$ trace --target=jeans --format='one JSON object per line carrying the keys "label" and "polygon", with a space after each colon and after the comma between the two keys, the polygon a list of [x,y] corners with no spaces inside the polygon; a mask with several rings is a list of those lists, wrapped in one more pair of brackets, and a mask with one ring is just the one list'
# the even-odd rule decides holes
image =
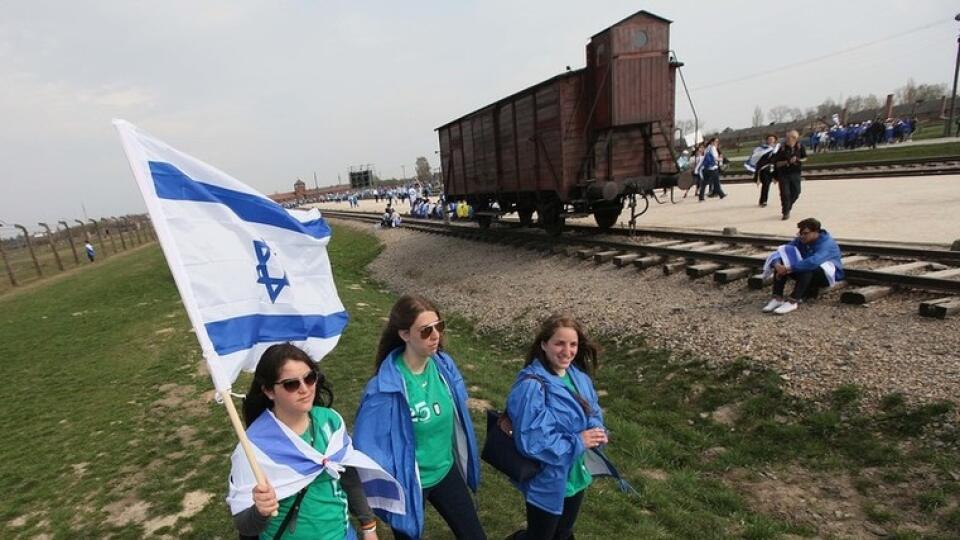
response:
{"label": "jeans", "polygon": [[[480,522],[468,488],[456,464],[454,464],[446,476],[437,484],[429,488],[423,489],[423,499],[430,502],[450,528],[457,540],[486,540],[486,535]],[[407,540],[412,538],[394,529],[393,533],[396,540]]]}
{"label": "jeans", "polygon": [[794,272],[781,277],[775,277],[773,288],[773,295],[777,297],[783,297],[787,279],[795,279],[795,286],[789,298],[795,302],[805,298],[816,298],[820,288],[829,286],[829,282],[823,269],[818,267],[816,270],[807,272]]}
{"label": "jeans", "polygon": [[720,174],[718,169],[708,170],[704,169],[702,172],[703,178],[703,186],[699,193],[699,200],[704,200],[706,187],[710,185],[711,192],[711,196],[717,195],[715,196],[725,197],[725,195],[720,184]]}
{"label": "jeans", "polygon": [[586,490],[585,489],[574,495],[564,499],[563,510],[561,515],[552,514],[528,503],[526,504],[527,530],[525,534],[519,536],[524,540],[569,540],[573,538],[573,530]]}
{"label": "jeans", "polygon": [[773,172],[768,169],[763,169],[758,172],[761,185],[761,189],[759,201],[759,205],[766,205],[768,200],[770,186],[774,178]]}
{"label": "jeans", "polygon": [[794,172],[780,173],[779,178],[779,184],[782,212],[785,215],[789,215],[794,203],[798,200],[801,189],[801,175],[799,171]]}

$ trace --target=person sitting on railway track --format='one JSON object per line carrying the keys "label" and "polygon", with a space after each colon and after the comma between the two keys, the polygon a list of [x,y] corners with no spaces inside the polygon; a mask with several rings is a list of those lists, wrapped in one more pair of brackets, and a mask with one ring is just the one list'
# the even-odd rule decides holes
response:
{"label": "person sitting on railway track", "polygon": [[[815,298],[822,287],[831,287],[844,278],[840,248],[829,232],[822,228],[820,222],[814,218],[807,218],[797,223],[798,234],[791,242],[780,247],[767,258],[764,267],[764,276],[774,276],[773,297],[763,308],[762,312],[783,315],[797,309],[799,302],[805,298]],[[788,278],[795,280],[795,286],[790,296],[783,296]]]}
{"label": "person sitting on railway track", "polygon": [[399,213],[395,211],[389,204],[386,208],[381,221],[381,227],[386,228],[396,228],[400,226],[401,219]]}
{"label": "person sitting on railway track", "polygon": [[431,538],[424,534],[425,501],[429,501],[449,527],[456,539],[486,540],[470,491],[476,492],[480,479],[479,453],[467,401],[466,385],[452,357],[442,350],[442,338],[445,324],[434,304],[421,296],[405,295],[398,299],[392,308],[381,336],[375,358],[375,374],[366,384],[354,425],[354,443],[357,449],[367,454],[402,485],[405,504],[405,515],[380,512],[380,516],[390,525],[397,540]]}

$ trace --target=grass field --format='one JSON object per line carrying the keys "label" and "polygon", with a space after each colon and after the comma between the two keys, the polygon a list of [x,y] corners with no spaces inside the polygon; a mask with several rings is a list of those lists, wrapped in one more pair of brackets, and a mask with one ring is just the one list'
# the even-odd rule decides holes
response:
{"label": "grass field", "polygon": [[[597,381],[612,440],[608,453],[641,495],[627,496],[603,479],[591,486],[577,529],[578,538],[667,538],[754,538],[850,536],[870,527],[893,538],[956,538],[960,533],[960,433],[947,419],[955,414],[951,403],[912,407],[908,396],[888,395],[878,412],[862,411],[855,386],[835,389],[818,401],[798,401],[783,394],[780,376],[743,360],[722,369],[711,368],[694,358],[646,348],[639,336],[599,336],[606,351]],[[211,385],[163,257],[156,247],[147,247],[82,268],[63,278],[0,299],[0,365],[8,411],[0,420],[0,487],[6,503],[0,506],[2,538],[146,538],[236,538],[223,499],[234,439],[221,406],[211,401]],[[363,268],[381,249],[372,236],[337,226],[330,249],[341,298],[353,318],[338,347],[321,364],[335,386],[335,407],[351,422],[362,386],[372,371],[372,356],[384,317],[395,297],[370,279]],[[500,406],[518,368],[523,345],[510,336],[476,334],[468,321],[448,312],[447,350],[457,359],[474,399]],[[485,465],[477,504],[490,539],[501,538],[523,525],[522,498],[503,478]],[[451,538],[432,511],[428,515],[428,539]],[[482,426],[480,410],[474,412],[475,425]]]}

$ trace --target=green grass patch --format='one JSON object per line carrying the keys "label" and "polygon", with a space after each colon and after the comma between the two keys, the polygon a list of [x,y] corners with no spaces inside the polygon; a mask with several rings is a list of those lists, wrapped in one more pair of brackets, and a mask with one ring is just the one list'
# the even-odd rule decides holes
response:
{"label": "green grass patch", "polygon": [[[235,538],[223,498],[234,439],[222,407],[210,400],[212,384],[200,367],[199,349],[160,251],[154,246],[108,259],[85,270],[17,294],[0,297],[0,375],[7,381],[8,413],[0,418],[0,488],[8,495],[0,510],[0,529],[4,538],[29,538],[43,533],[55,538],[139,538],[167,534],[180,538]],[[799,469],[857,476],[856,493],[875,509],[873,518],[895,526],[911,508],[939,524],[945,533],[956,529],[957,490],[934,483],[912,485],[903,504],[889,503],[891,484],[918,482],[914,468],[953,472],[960,465],[955,452],[923,452],[918,436],[947,441],[956,433],[939,427],[952,410],[948,403],[913,408],[906,399],[888,398],[879,414],[862,413],[858,387],[840,387],[816,403],[786,396],[778,374],[742,359],[722,369],[646,347],[638,336],[597,336],[607,351],[596,379],[612,440],[608,453],[640,495],[622,494],[611,481],[599,480],[590,488],[577,528],[579,538],[604,538],[616,531],[629,538],[778,538],[784,535],[816,536],[818,524],[772,517],[751,506],[734,471]],[[382,249],[372,235],[337,226],[329,249],[341,298],[352,319],[337,348],[321,363],[335,390],[335,406],[351,424],[362,387],[373,371],[373,356],[382,325],[395,296],[370,277],[364,268]],[[447,348],[457,360],[473,397],[500,407],[518,369],[522,346],[513,335],[483,335],[457,313],[447,313]],[[523,500],[504,478],[485,465],[477,504],[490,538],[501,538],[524,525]],[[429,539],[450,538],[436,513],[428,511]],[[210,497],[198,513],[184,513],[184,499]],[[481,412],[473,413],[476,427],[483,427]],[[245,392],[245,375],[236,388]]]}

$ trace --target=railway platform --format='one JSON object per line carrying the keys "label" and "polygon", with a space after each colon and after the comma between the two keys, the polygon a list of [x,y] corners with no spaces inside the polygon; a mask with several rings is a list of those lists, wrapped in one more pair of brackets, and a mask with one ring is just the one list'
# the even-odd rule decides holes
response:
{"label": "railway platform", "polygon": [[[692,189],[687,199],[681,199],[682,191],[676,189],[675,196],[679,204],[671,204],[668,197],[658,195],[666,204],[658,204],[651,200],[649,211],[638,219],[637,227],[659,227],[720,232],[725,227],[734,227],[742,234],[762,234],[785,235],[793,234],[795,222],[806,217],[817,217],[832,234],[839,239],[947,245],[960,238],[960,175],[940,175],[805,181],[802,186],[802,194],[792,210],[790,221],[781,221],[777,189],[772,186],[768,207],[758,207],[759,187],[754,184],[729,185],[724,187],[728,195],[725,199],[707,199],[701,203],[694,197]],[[363,199],[357,211],[382,212],[386,204]],[[319,209],[348,210],[347,202],[318,204]],[[629,212],[624,210],[616,226],[625,226],[629,218]],[[567,221],[579,224],[594,224],[593,217]],[[405,214],[409,206],[404,202],[397,206]]]}

